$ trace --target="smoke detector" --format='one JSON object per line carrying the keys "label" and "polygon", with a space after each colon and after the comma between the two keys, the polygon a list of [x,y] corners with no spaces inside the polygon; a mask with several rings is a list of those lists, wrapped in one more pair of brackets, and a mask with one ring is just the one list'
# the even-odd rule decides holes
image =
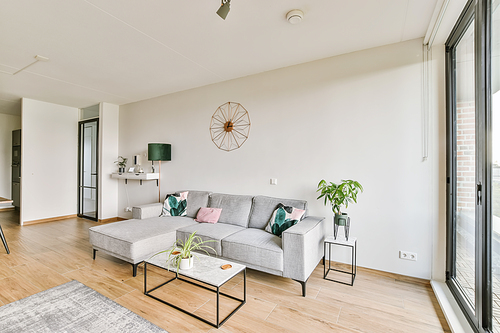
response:
{"label": "smoke detector", "polygon": [[286,16],[288,22],[295,25],[295,24],[299,24],[302,21],[304,14],[301,10],[295,9],[290,11],[289,11]]}

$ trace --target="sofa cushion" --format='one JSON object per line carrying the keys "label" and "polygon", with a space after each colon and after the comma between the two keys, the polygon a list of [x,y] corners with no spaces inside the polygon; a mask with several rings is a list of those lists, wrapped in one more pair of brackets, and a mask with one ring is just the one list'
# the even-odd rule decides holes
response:
{"label": "sofa cushion", "polygon": [[283,271],[283,260],[282,239],[272,234],[260,229],[249,228],[222,239],[222,254],[225,258],[232,259],[275,270]]}
{"label": "sofa cushion", "polygon": [[[234,233],[244,230],[245,228],[238,226],[230,224],[222,223],[211,224],[205,223],[196,223],[196,224],[183,227],[177,230],[177,239],[186,240],[189,236],[191,234],[196,231],[196,235],[201,237],[203,241],[208,240],[214,240],[217,242],[210,242],[206,244],[212,247],[216,252],[217,256],[221,256],[222,251],[221,242],[222,239]],[[210,254],[214,254],[213,252],[209,251]]]}
{"label": "sofa cushion", "polygon": [[186,216],[187,208],[187,201],[188,191],[177,194],[168,194],[165,199],[163,205],[162,212],[159,217],[180,216]]}
{"label": "sofa cushion", "polygon": [[305,212],[305,210],[300,209],[290,206],[285,206],[280,203],[275,210],[272,215],[270,220],[265,229],[265,231],[273,234],[280,237],[285,230],[298,223],[301,219]]}
{"label": "sofa cushion", "polygon": [[132,262],[136,263],[148,258],[153,254],[166,249],[172,246],[176,239],[176,235],[175,231],[179,228],[198,223],[191,218],[183,217],[170,217],[166,218],[156,217],[143,220],[137,220],[135,219],[101,225],[89,228],[89,241],[94,246],[119,255],[126,258],[130,258]]}
{"label": "sofa cushion", "polygon": [[198,212],[195,220],[196,222],[209,223],[217,223],[220,217],[220,215],[222,210],[221,208],[201,207]]}
{"label": "sofa cushion", "polygon": [[[232,195],[228,194],[212,193],[210,196],[208,207],[223,208],[219,220],[220,223],[224,223],[236,225],[247,228],[250,213],[252,206],[252,196],[244,195]],[[268,217],[269,220],[270,215]]]}
{"label": "sofa cushion", "polygon": [[279,203],[281,203],[286,206],[291,206],[298,209],[306,210],[306,211],[302,218],[305,218],[307,215],[307,201],[302,200],[288,199],[284,199],[262,196],[255,196],[253,199],[253,205],[252,212],[250,216],[248,228],[253,228],[264,229],[268,223],[274,211]]}
{"label": "sofa cushion", "polygon": [[[206,191],[201,191],[189,190],[187,200],[187,211],[186,216],[194,218],[197,216],[198,210],[202,207],[207,207],[209,199],[210,192]],[[187,191],[179,191],[175,194],[179,194]]]}

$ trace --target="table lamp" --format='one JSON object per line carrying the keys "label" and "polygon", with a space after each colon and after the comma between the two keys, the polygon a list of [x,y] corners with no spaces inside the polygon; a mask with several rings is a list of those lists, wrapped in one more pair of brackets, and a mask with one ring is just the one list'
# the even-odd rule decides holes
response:
{"label": "table lamp", "polygon": [[171,145],[164,143],[148,143],[148,161],[152,161],[153,169],[154,174],[154,161],[159,161],[159,182],[158,186],[159,190],[159,202],[161,202],[161,161],[171,161]]}

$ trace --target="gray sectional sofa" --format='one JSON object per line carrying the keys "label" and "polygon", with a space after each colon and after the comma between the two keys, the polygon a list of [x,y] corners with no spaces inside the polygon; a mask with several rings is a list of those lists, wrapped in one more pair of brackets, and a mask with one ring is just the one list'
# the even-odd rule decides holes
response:
{"label": "gray sectional sofa", "polygon": [[[250,268],[276,275],[290,278],[301,283],[303,297],[306,292],[306,283],[311,273],[323,257],[323,242],[326,230],[324,217],[307,216],[307,202],[302,200],[284,199],[262,196],[233,195],[200,191],[189,191],[187,213],[186,217],[159,217],[162,210],[162,203],[133,207],[133,219],[124,221],[91,227],[89,231],[89,238],[94,250],[93,258],[98,250],[133,264],[133,276],[137,274],[137,265],[154,254],[170,247],[176,239],[186,239],[194,230],[204,240],[216,240],[211,245],[217,251],[217,255],[234,262],[243,264]],[[274,210],[279,203],[297,208],[306,210],[305,217],[297,224],[284,231],[281,238],[269,233],[264,230]],[[223,208],[218,223],[199,223],[194,220],[200,207]]]}

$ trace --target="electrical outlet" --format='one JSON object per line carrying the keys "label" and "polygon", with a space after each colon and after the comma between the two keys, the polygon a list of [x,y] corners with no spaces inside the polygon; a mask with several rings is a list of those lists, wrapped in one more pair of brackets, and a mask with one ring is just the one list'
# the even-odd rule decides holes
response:
{"label": "electrical outlet", "polygon": [[125,212],[132,212],[132,207],[126,207],[125,210]]}
{"label": "electrical outlet", "polygon": [[399,251],[399,258],[402,259],[414,261],[417,261],[417,253],[410,252],[404,251]]}
{"label": "electrical outlet", "polygon": [[277,179],[275,178],[271,178],[270,180],[270,184],[273,185],[277,185]]}

